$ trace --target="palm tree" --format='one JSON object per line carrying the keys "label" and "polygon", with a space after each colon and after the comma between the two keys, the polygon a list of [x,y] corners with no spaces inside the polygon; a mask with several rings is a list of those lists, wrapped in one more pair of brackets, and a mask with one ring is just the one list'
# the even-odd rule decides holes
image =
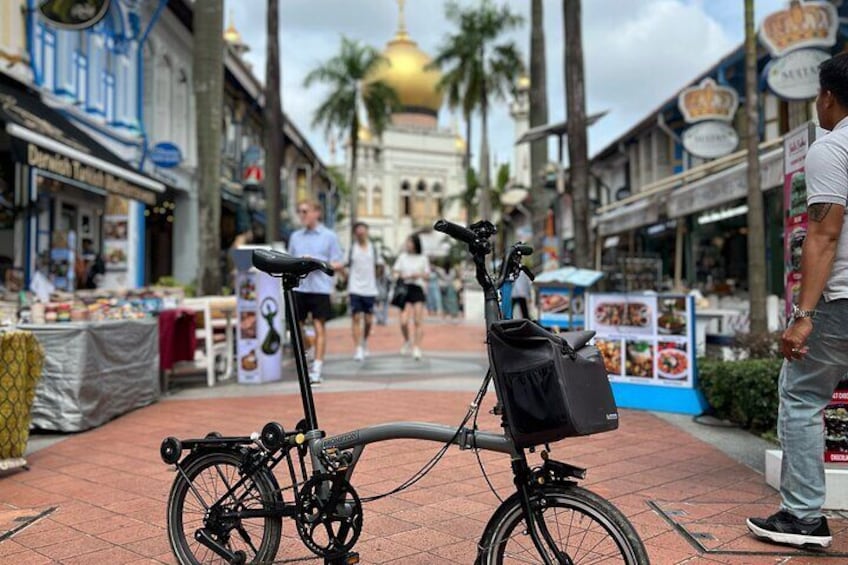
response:
{"label": "palm tree", "polygon": [[[532,0],[530,55],[530,88],[529,127],[548,125],[548,113],[546,79],[546,59],[545,55],[544,18],[542,0]],[[531,143],[531,184],[529,188],[531,193],[531,224],[534,236],[533,243],[535,248],[542,250],[547,212],[550,207],[550,198],[545,183],[544,171],[548,161],[548,139],[544,138]]]}
{"label": "palm tree", "polygon": [[200,260],[198,266],[197,289],[199,294],[217,294],[221,287],[220,248],[220,168],[221,152],[224,66],[223,57],[223,0],[210,0],[195,3],[193,9],[194,46],[193,53],[193,87],[196,104],[196,129],[198,153],[199,219]]}
{"label": "palm tree", "polygon": [[577,267],[590,268],[592,259],[588,194],[589,173],[584,71],[581,25],[581,0],[563,0],[563,8],[565,39],[565,61],[567,128],[571,193],[573,198],[573,212],[575,233],[574,240],[575,245],[574,262]]}
{"label": "palm tree", "polygon": [[765,236],[763,198],[760,186],[759,147],[759,111],[757,85],[758,81],[756,36],[754,32],[754,0],[745,0],[745,112],[747,124],[747,176],[748,190],[747,194],[748,214],[748,260],[750,307],[750,332],[754,334],[764,334],[767,330],[765,258]]}
{"label": "palm tree", "polygon": [[266,166],[265,177],[266,199],[266,241],[270,243],[279,239],[280,203],[280,170],[284,153],[282,146],[283,137],[282,114],[280,96],[280,76],[278,27],[279,9],[278,0],[267,0],[267,42],[265,104],[265,160]]}
{"label": "palm tree", "polygon": [[342,37],[340,52],[309,73],[304,80],[304,86],[308,88],[316,83],[324,83],[330,87],[330,93],[314,112],[313,126],[323,125],[328,133],[338,129],[340,135],[347,131],[351,146],[350,174],[348,184],[350,188],[350,226],[357,221],[357,199],[358,195],[356,175],[360,122],[359,107],[363,106],[372,134],[379,138],[390,121],[392,112],[401,106],[396,91],[385,82],[368,80],[380,66],[389,63],[374,47],[363,45],[357,41]]}
{"label": "palm tree", "polygon": [[[484,0],[476,7],[463,8],[454,0],[446,4],[446,17],[458,27],[456,33],[447,35],[432,64],[442,70],[445,76],[444,85],[450,103],[452,94],[456,94],[454,101],[462,101],[463,111],[479,108],[481,116],[480,189],[486,191],[490,190],[489,152],[488,145],[488,113],[490,104],[497,99],[503,99],[508,92],[513,92],[516,80],[525,69],[515,43],[501,38],[522,24],[524,18],[511,12],[507,6],[496,6],[489,0]],[[479,198],[482,219],[489,219],[491,215],[490,198]],[[470,117],[471,111],[467,111],[466,118]]]}

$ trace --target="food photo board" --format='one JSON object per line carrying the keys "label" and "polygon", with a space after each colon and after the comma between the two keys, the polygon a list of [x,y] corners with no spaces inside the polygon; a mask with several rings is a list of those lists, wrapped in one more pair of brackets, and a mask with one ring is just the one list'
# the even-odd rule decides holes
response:
{"label": "food photo board", "polygon": [[704,398],[695,388],[697,373],[695,354],[695,306],[693,297],[677,294],[589,294],[586,313],[588,329],[595,331],[595,344],[601,353],[619,406],[699,414],[703,409]]}

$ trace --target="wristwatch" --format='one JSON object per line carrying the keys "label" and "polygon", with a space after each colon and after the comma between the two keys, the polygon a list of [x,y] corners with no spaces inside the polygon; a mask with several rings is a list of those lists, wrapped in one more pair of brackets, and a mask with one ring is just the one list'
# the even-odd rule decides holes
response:
{"label": "wristwatch", "polygon": [[805,318],[814,318],[816,311],[814,310],[806,310],[800,309],[797,305],[793,305],[791,316],[793,321],[798,319]]}

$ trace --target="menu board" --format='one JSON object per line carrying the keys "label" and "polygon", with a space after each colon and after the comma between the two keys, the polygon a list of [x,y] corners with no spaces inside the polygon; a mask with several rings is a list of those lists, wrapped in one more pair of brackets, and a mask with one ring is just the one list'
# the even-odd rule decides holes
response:
{"label": "menu board", "polygon": [[595,344],[603,356],[610,380],[614,382],[627,382],[660,386],[692,388],[695,370],[694,335],[694,298],[684,295],[663,294],[657,295],[604,294],[590,294],[588,298],[587,328],[596,331]]}
{"label": "menu board", "polygon": [[537,291],[538,299],[540,322],[544,327],[555,326],[569,328],[584,327],[584,289],[579,287],[573,289],[556,287],[540,287]]}

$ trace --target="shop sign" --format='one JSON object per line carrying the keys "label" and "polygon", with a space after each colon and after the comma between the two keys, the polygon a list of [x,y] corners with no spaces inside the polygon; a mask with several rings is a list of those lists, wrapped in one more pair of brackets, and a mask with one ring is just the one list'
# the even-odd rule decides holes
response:
{"label": "shop sign", "polygon": [[721,157],[732,153],[737,147],[739,143],[739,137],[733,127],[726,123],[717,121],[706,121],[695,125],[685,131],[682,138],[685,149],[691,154],[704,159],[711,159]]}
{"label": "shop sign", "polygon": [[798,49],[809,48],[818,48],[829,49],[836,43],[839,21],[837,10],[833,3],[826,1],[808,1],[792,0],[787,8],[772,14],[765,18],[759,33],[760,40],[767,48],[773,57],[780,57]]}
{"label": "shop sign", "polygon": [[155,195],[130,183],[125,180],[95,168],[85,165],[78,161],[58,153],[44,150],[33,144],[28,144],[27,155],[27,164],[32,167],[53,173],[106,191],[151,205],[155,205]]}
{"label": "shop sign", "polygon": [[696,123],[709,120],[716,120],[728,122],[733,120],[739,105],[738,95],[733,88],[717,85],[713,79],[707,77],[699,85],[683,89],[678,96],[678,106],[684,118],[687,123]]}
{"label": "shop sign", "polygon": [[62,29],[81,30],[95,26],[106,14],[110,4],[110,0],[42,0],[37,7],[42,18],[55,27]]}
{"label": "shop sign", "polygon": [[182,161],[182,156],[180,148],[175,144],[168,142],[160,142],[152,147],[150,155],[152,161],[157,167],[166,168],[173,168],[179,165]]}
{"label": "shop sign", "polygon": [[774,60],[766,68],[766,79],[769,87],[775,95],[784,100],[796,100],[800,101],[812,99],[817,95],[818,87],[819,64],[831,57],[829,53],[816,49],[801,49]]}

